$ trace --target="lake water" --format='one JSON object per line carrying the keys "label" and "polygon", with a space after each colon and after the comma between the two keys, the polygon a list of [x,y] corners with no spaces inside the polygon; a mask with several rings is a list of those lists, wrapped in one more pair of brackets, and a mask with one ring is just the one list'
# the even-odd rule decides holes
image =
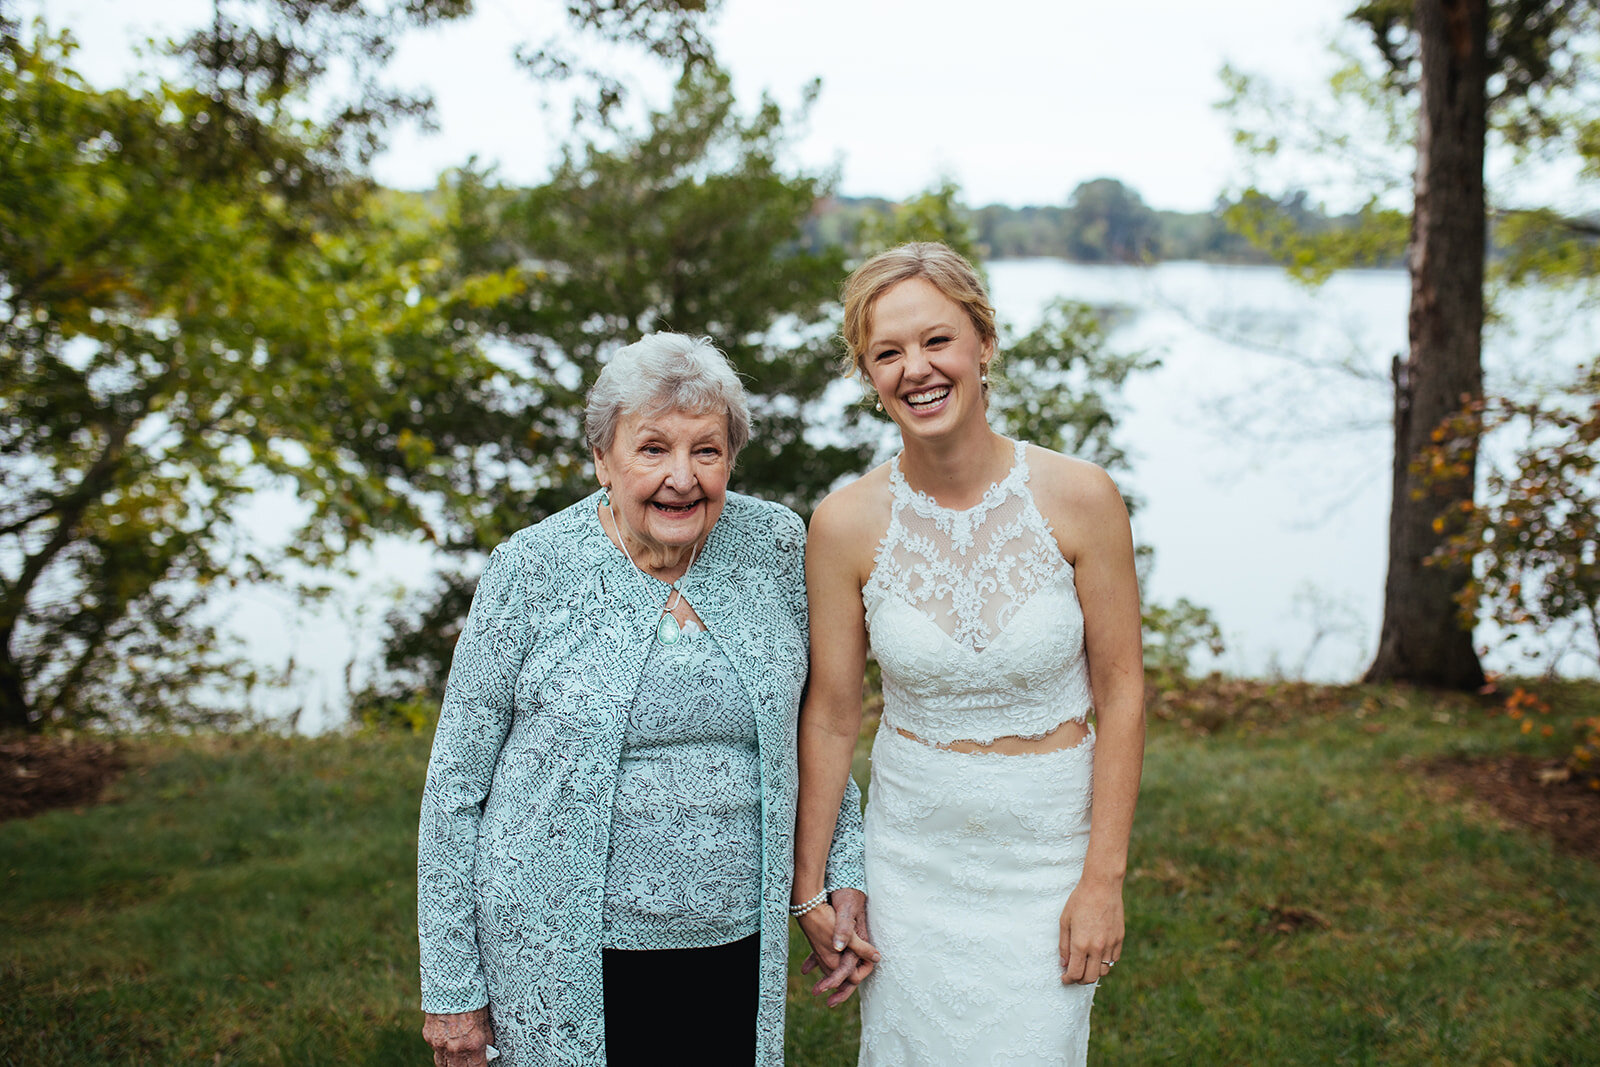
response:
{"label": "lake water", "polygon": [[1293,284],[1280,270],[1179,263],[1147,268],[1090,267],[1046,260],[996,262],[989,268],[998,311],[1022,330],[1032,326],[1045,302],[1056,297],[1127,306],[1133,312],[1109,337],[1114,349],[1145,351],[1161,359],[1161,367],[1134,377],[1125,389],[1121,433],[1132,471],[1120,479],[1140,503],[1134,515],[1135,540],[1155,550],[1144,596],[1157,602],[1186,598],[1211,610],[1222,627],[1227,647],[1218,667],[1239,674],[1282,672],[1331,681],[1357,676],[1374,647],[1381,609],[1389,485],[1388,362],[1404,345],[1409,283],[1403,271],[1340,274],[1315,293]]}
{"label": "lake water", "polygon": [[[1314,290],[1297,284],[1276,268],[1177,263],[1147,268],[1090,267],[1047,259],[996,262],[989,267],[997,309],[1022,328],[1033,325],[1044,302],[1056,297],[1128,306],[1134,314],[1110,336],[1113,348],[1146,350],[1162,358],[1162,367],[1129,381],[1121,430],[1133,468],[1123,481],[1142,502],[1134,516],[1135,538],[1156,552],[1144,594],[1159,602],[1185,597],[1214,611],[1227,641],[1219,668],[1241,674],[1282,673],[1330,682],[1357,678],[1373,654],[1381,621],[1391,472],[1391,359],[1405,350],[1410,281],[1403,271],[1344,272]],[[1488,389],[1519,396],[1571,381],[1577,367],[1600,353],[1600,319],[1573,293],[1533,291],[1501,297],[1484,344]],[[1552,641],[1529,642],[1546,650],[1539,662],[1508,653],[1490,627],[1477,632],[1487,669],[1538,671],[1550,661]],[[1594,658],[1572,652],[1558,657],[1564,670],[1594,673]]]}
{"label": "lake water", "polygon": [[[1353,680],[1371,657],[1381,619],[1390,471],[1390,359],[1405,349],[1409,281],[1401,271],[1346,272],[1313,291],[1297,285],[1276,268],[1177,263],[1145,268],[1089,266],[1034,258],[988,264],[992,293],[1001,318],[1019,333],[1034,326],[1047,303],[1058,297],[1123,308],[1109,341],[1115,350],[1142,350],[1162,359],[1160,368],[1133,377],[1124,393],[1119,438],[1130,453],[1131,471],[1119,480],[1141,502],[1134,517],[1135,538],[1155,551],[1144,595],[1159,602],[1184,597],[1213,611],[1228,645],[1216,667],[1239,675],[1275,673],[1328,681]],[[294,664],[289,692],[262,698],[264,709],[304,708],[300,729],[319,729],[343,721],[347,687],[376,653],[384,614],[402,590],[425,584],[432,558],[422,545],[388,542],[351,558],[353,578],[335,583],[341,591],[321,611],[302,610],[264,589],[243,595],[229,609],[263,661]],[[1490,388],[1524,390],[1570,379],[1574,367],[1600,352],[1600,325],[1565,294],[1532,293],[1508,302],[1485,347]],[[1490,669],[1530,668],[1495,647],[1484,658]],[[261,503],[261,522],[280,504]],[[1568,658],[1567,669],[1583,669],[1581,658]]]}

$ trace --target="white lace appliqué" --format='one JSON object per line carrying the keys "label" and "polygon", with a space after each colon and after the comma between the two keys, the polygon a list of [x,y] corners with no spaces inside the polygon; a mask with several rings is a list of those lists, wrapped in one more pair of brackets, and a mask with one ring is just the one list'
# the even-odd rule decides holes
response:
{"label": "white lace appliqu\u00e9", "polygon": [[970,510],[949,509],[910,487],[894,460],[890,476],[893,500],[890,522],[863,593],[873,650],[884,670],[885,720],[936,744],[968,739],[986,744],[1005,736],[1040,737],[1067,721],[1084,719],[1091,701],[1083,650],[1083,621],[1070,566],[1029,491],[1025,445],[1018,441],[1011,471]]}

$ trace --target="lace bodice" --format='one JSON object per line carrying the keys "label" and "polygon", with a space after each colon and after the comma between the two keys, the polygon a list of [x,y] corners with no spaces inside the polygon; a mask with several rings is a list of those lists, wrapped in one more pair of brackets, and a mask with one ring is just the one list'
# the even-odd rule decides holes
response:
{"label": "lace bodice", "polygon": [[1086,719],[1091,699],[1084,645],[1084,624],[1071,569],[1029,490],[1025,443],[1018,441],[1011,471],[970,510],[948,509],[908,485],[895,458],[891,465],[892,515],[863,594],[871,646],[883,670],[884,720],[927,741],[942,744],[964,740],[988,743],[1005,736],[1040,737],[1067,721]]}

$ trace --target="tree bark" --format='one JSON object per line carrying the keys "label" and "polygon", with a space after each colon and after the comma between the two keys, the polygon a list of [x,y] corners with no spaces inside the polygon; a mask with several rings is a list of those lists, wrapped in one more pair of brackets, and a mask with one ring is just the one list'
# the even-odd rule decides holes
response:
{"label": "tree bark", "polygon": [[12,629],[8,627],[0,635],[0,731],[21,730],[36,731],[43,725],[32,720],[19,667],[12,655],[10,647]]}
{"label": "tree bark", "polygon": [[1416,0],[1414,22],[1420,45],[1421,70],[1415,201],[1408,257],[1412,284],[1408,358],[1395,365],[1395,450],[1384,617],[1377,654],[1364,679],[1370,682],[1400,681],[1453,689],[1475,689],[1485,682],[1469,629],[1462,625],[1458,595],[1471,579],[1470,565],[1442,567],[1425,562],[1448,535],[1461,503],[1472,501],[1475,485],[1476,445],[1464,457],[1464,471],[1447,480],[1427,479],[1417,463],[1437,427],[1482,395],[1481,347],[1486,214],[1483,172],[1486,130],[1487,0]]}

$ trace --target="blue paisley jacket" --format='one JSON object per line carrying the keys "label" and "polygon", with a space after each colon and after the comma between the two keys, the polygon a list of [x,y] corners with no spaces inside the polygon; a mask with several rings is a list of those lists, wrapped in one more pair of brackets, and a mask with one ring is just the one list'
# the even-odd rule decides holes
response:
{"label": "blue paisley jacket", "polygon": [[[637,571],[602,531],[595,494],[508,539],[492,553],[482,575],[454,656],[422,799],[418,847],[418,906],[423,1010],[447,1014],[488,1006],[505,1067],[604,1064],[601,916],[613,798],[625,724],[660,613],[662,585]],[[803,572],[804,526],[793,511],[732,492],[682,590],[738,673],[756,719],[763,798],[760,999],[756,1064],[782,1064],[797,768],[795,724],[807,670],[808,618]],[[863,887],[859,790],[849,783],[829,861],[828,886]]]}

